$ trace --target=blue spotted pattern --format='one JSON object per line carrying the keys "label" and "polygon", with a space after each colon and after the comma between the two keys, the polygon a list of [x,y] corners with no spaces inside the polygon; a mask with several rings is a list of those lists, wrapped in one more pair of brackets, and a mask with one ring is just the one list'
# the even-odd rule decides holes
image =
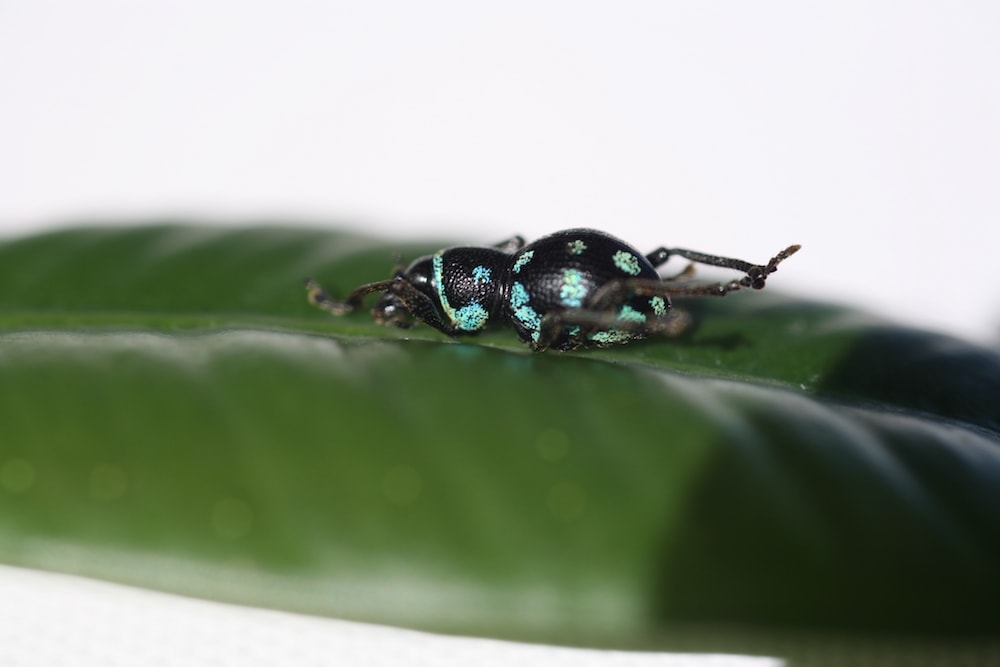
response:
{"label": "blue spotted pattern", "polygon": [[582,300],[587,294],[587,287],[584,281],[584,274],[578,269],[571,268],[563,270],[563,282],[560,291],[560,297],[562,305],[573,308],[578,308],[582,306]]}
{"label": "blue spotted pattern", "polygon": [[650,298],[649,303],[655,315],[661,317],[665,315],[667,311],[667,306],[664,298],[660,296],[654,296]]}
{"label": "blue spotted pattern", "polygon": [[577,255],[581,255],[587,247],[585,243],[581,240],[577,239],[578,240],[571,241],[567,243],[567,251],[572,254]]}
{"label": "blue spotted pattern", "polygon": [[637,322],[646,322],[646,315],[632,308],[626,304],[619,311],[618,319],[623,320]]}
{"label": "blue spotted pattern", "polygon": [[[593,332],[588,335],[588,339],[598,344],[607,345],[625,342],[642,336],[633,331],[630,331],[615,328]],[[638,311],[626,304],[619,309],[618,319],[625,321],[629,321],[639,323],[645,323],[647,320],[647,315]]]}
{"label": "blue spotted pattern", "polygon": [[613,256],[613,261],[618,268],[627,274],[634,276],[638,275],[640,272],[639,262],[637,257],[631,253],[624,250],[618,250]]}
{"label": "blue spotted pattern", "polygon": [[525,252],[518,258],[514,264],[513,269],[513,273],[519,273],[522,267],[530,262],[534,254],[534,250],[530,250]]}
{"label": "blue spotted pattern", "polygon": [[605,345],[626,342],[634,336],[628,332],[616,329],[612,329],[594,332],[588,335],[588,339],[599,344]]}
{"label": "blue spotted pattern", "polygon": [[443,286],[444,282],[443,277],[443,255],[441,251],[433,255],[432,264],[436,289],[442,301],[444,301],[445,297],[443,293]]}
{"label": "blue spotted pattern", "polygon": [[455,311],[452,316],[453,320],[458,328],[465,331],[474,331],[484,327],[489,317],[489,315],[485,308],[478,303],[473,303]]}
{"label": "blue spotted pattern", "polygon": [[537,312],[529,305],[530,298],[523,284],[519,282],[514,282],[511,289],[510,302],[514,318],[523,324],[525,328],[531,331],[533,340],[538,340],[541,324],[541,319]]}
{"label": "blue spotted pattern", "polygon": [[491,280],[491,271],[489,268],[479,265],[474,268],[472,274],[474,284],[489,284]]}

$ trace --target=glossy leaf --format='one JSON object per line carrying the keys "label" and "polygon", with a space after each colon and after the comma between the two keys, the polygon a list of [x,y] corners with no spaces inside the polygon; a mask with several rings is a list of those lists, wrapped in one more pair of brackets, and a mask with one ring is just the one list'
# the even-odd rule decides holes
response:
{"label": "glossy leaf", "polygon": [[[510,332],[496,331],[457,343],[423,327],[405,331],[376,327],[364,313],[333,319],[306,304],[301,279],[311,274],[339,293],[389,274],[398,251],[411,258],[440,244],[391,244],[348,234],[269,227],[232,230],[163,225],[130,229],[79,229],[9,241],[0,250],[0,560],[215,598],[437,630],[583,644],[678,647],[692,628],[752,624],[773,632],[850,630],[993,634],[1000,631],[1000,355],[953,339],[889,325],[840,307],[783,298],[779,281],[795,279],[791,260],[765,291],[683,303],[698,324],[681,338],[568,354],[530,354]],[[694,649],[719,651],[717,634]]]}

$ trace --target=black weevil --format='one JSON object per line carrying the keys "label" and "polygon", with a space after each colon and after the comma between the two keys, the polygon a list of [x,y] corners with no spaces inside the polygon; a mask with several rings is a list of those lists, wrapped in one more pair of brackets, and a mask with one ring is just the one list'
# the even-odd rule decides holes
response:
{"label": "black weevil", "polygon": [[[763,289],[767,277],[777,270],[778,264],[799,250],[799,245],[788,246],[763,265],[682,249],[661,247],[644,256],[622,240],[593,229],[571,229],[551,234],[527,245],[520,235],[490,247],[451,247],[417,259],[389,279],[360,285],[342,301],[335,300],[312,279],[306,281],[310,303],[339,316],[356,309],[367,294],[382,293],[371,313],[377,323],[408,327],[417,319],[450,336],[473,334],[498,321],[513,326],[522,341],[536,351],[610,345],[640,339],[649,334],[676,335],[686,326],[686,316],[671,308],[671,296],[722,296],[745,287]],[[677,276],[661,277],[655,269],[675,255],[693,262],[736,270],[745,276],[726,283],[698,284],[678,281],[693,274],[693,264]]]}

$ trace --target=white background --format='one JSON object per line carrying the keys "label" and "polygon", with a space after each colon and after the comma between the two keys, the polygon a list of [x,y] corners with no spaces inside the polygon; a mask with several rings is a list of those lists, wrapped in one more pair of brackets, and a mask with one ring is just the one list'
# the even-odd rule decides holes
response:
{"label": "white background", "polygon": [[0,662],[6,667],[305,667],[476,667],[481,665],[515,667],[782,667],[784,660],[764,656],[681,654],[588,650],[439,635],[209,602],[62,575],[25,570],[0,565]]}
{"label": "white background", "polygon": [[[314,1],[144,2],[140,0],[0,0],[0,235],[18,234],[87,219],[120,221],[176,215],[227,222],[265,219],[355,226],[379,234],[447,236],[458,241],[496,241],[517,231],[530,237],[574,225],[608,229],[646,251],[666,243],[761,261],[791,242],[805,246],[769,284],[789,292],[859,304],[894,318],[996,344],[1000,327],[1000,194],[1000,4],[993,2],[742,2],[612,2]],[[75,622],[54,617],[61,603],[42,614],[54,628]]]}
{"label": "white background", "polygon": [[762,261],[793,241],[805,247],[769,284],[785,291],[857,304],[897,319],[995,344],[1000,336],[1000,280],[994,258],[1000,246],[1000,3],[984,2],[601,2],[320,1],[143,2],[139,0],[0,0],[0,234],[8,234],[92,218],[126,221],[172,214],[235,222],[262,218],[359,227],[380,234],[445,236],[462,242],[495,241],[518,231],[530,237],[570,226],[592,226],[614,232],[646,251],[664,243]]}

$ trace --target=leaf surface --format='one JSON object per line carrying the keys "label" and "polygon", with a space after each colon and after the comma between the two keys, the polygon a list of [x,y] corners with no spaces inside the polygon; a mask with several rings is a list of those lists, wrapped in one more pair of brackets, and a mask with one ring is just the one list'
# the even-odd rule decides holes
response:
{"label": "leaf surface", "polygon": [[676,648],[689,635],[677,629],[749,624],[775,631],[847,631],[995,635],[1000,629],[1000,354],[955,339],[895,326],[835,305],[789,300],[778,291],[809,249],[789,261],[764,292],[681,302],[698,324],[681,338],[575,353],[531,354],[506,330],[453,342],[426,327],[404,330],[377,327],[364,312],[333,319],[306,304],[301,279],[313,275],[337,293],[390,274],[397,252],[409,258],[434,250],[439,244],[392,244],[345,233],[272,227],[221,229],[166,224],[128,229],[85,228],[12,240],[0,245],[0,560],[214,598],[436,630],[579,644]]}

